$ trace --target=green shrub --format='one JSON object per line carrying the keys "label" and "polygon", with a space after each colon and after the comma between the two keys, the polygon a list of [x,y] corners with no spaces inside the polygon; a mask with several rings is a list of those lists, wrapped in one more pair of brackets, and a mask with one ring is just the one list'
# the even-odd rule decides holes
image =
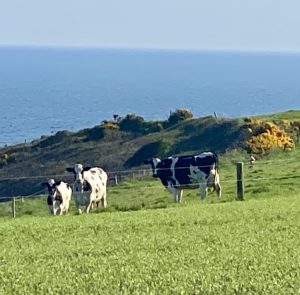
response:
{"label": "green shrub", "polygon": [[121,132],[122,131],[137,133],[142,133],[144,129],[144,122],[145,122],[143,117],[135,115],[136,114],[127,114],[125,118],[121,119],[119,124]]}
{"label": "green shrub", "polygon": [[181,121],[188,120],[186,119],[191,119],[193,116],[192,112],[186,109],[176,109],[173,113],[172,111],[168,119],[168,122],[170,126],[176,124]]}
{"label": "green shrub", "polygon": [[104,138],[108,139],[112,139],[116,137],[118,135],[119,127],[118,125],[111,122],[105,121],[103,121],[100,126],[96,126],[86,131],[86,141],[98,141]]}
{"label": "green shrub", "polygon": [[87,131],[86,132],[86,141],[96,141],[100,140],[104,137],[104,133],[102,128],[100,126],[96,126],[92,128]]}
{"label": "green shrub", "polygon": [[163,126],[161,122],[154,121],[156,122],[145,122],[143,128],[144,128],[143,133],[144,134],[146,134],[144,135],[157,132],[161,132],[159,131],[163,130]]}

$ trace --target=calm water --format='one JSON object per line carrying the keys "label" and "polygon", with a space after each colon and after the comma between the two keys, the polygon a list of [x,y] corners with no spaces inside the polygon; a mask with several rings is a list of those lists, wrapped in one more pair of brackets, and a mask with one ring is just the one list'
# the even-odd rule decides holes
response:
{"label": "calm water", "polygon": [[48,135],[60,130],[70,130],[74,131],[99,124],[103,119],[111,119],[113,114],[125,115],[129,113],[135,113],[147,119],[167,119],[170,111],[183,107],[191,110],[196,117],[215,113],[231,117],[268,113],[292,109],[300,109],[300,54],[242,53],[142,50],[84,49],[16,48],[0,47],[0,102],[1,106],[0,125],[0,145],[18,143],[38,138],[42,135]]}

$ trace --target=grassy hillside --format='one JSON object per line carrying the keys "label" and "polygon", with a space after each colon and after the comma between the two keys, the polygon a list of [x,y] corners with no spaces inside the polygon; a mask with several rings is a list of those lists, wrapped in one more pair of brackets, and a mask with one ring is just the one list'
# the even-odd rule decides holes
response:
{"label": "grassy hillside", "polygon": [[261,118],[269,120],[295,120],[299,121],[300,119],[300,111],[294,110],[290,110],[288,111],[271,114],[266,115],[254,116],[257,118]]}
{"label": "grassy hillside", "polygon": [[[185,120],[174,121],[174,117],[165,121],[149,122],[145,121],[140,116],[129,115],[119,122],[106,121],[93,128],[84,129],[74,133],[67,131],[61,131],[52,136],[44,136],[29,143],[6,147],[0,149],[0,197],[8,197],[16,195],[29,195],[42,189],[40,183],[50,178],[62,179],[69,182],[71,178],[65,171],[65,167],[69,167],[79,162],[87,166],[99,166],[105,169],[112,177],[115,171],[145,168],[142,164],[145,159],[155,156],[166,156],[178,154],[193,154],[209,150],[221,154],[234,149],[245,149],[245,144],[251,135],[249,129],[259,133],[262,129],[259,125],[255,125],[255,129],[241,118],[237,119],[219,118],[210,116],[201,118],[189,118]],[[294,116],[296,121],[300,112],[294,111],[268,116],[268,120]]]}

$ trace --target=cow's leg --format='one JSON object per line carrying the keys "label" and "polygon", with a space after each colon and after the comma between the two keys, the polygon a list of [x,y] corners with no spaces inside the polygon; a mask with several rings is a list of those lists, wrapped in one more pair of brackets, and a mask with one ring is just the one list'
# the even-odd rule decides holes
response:
{"label": "cow's leg", "polygon": [[101,200],[101,204],[103,208],[106,208],[107,206],[106,193],[105,191]]}
{"label": "cow's leg", "polygon": [[74,197],[76,208],[79,214],[83,213],[82,212],[81,208],[80,207],[80,201],[82,198],[82,196],[79,196],[77,192],[76,195]]}
{"label": "cow's leg", "polygon": [[183,190],[177,190],[178,196],[178,203],[181,203],[182,202]]}
{"label": "cow's leg", "polygon": [[64,210],[63,211],[64,207],[64,205],[62,202],[59,207],[60,209],[60,215],[62,215]]}
{"label": "cow's leg", "polygon": [[173,197],[175,203],[178,203],[178,192],[176,188],[174,188],[173,184],[170,182],[168,182],[168,184],[167,188],[170,193],[172,193]]}
{"label": "cow's leg", "polygon": [[200,195],[201,199],[202,199],[206,198],[207,192],[207,188],[205,183],[200,183],[199,185],[200,191]]}
{"label": "cow's leg", "polygon": [[220,174],[216,173],[215,182],[214,184],[217,195],[220,199],[221,196],[221,187],[220,182],[219,175]]}
{"label": "cow's leg", "polygon": [[67,215],[69,208],[69,202],[67,202],[65,206],[65,212]]}
{"label": "cow's leg", "polygon": [[173,191],[173,198],[175,203],[178,203],[178,192],[175,188]]}
{"label": "cow's leg", "polygon": [[58,209],[56,205],[56,201],[54,201],[53,204],[53,215],[56,215],[58,210]]}
{"label": "cow's leg", "polygon": [[216,183],[215,185],[215,189],[217,194],[217,197],[220,198],[221,196],[221,187],[220,183]]}
{"label": "cow's leg", "polygon": [[86,213],[89,213],[90,209],[93,208],[93,201],[91,201],[95,198],[91,195],[90,196],[89,203],[87,207],[86,208]]}
{"label": "cow's leg", "polygon": [[86,208],[86,213],[89,213],[90,210],[92,205],[92,202],[90,202],[90,203]]}

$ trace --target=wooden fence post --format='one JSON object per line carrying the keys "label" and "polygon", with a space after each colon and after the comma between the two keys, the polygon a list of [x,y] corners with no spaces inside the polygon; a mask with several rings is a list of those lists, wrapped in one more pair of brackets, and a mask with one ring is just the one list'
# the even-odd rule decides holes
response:
{"label": "wooden fence post", "polygon": [[14,219],[16,216],[16,198],[14,197],[12,197],[12,213]]}
{"label": "wooden fence post", "polygon": [[119,176],[115,175],[115,185],[118,185],[118,177]]}
{"label": "wooden fence post", "polygon": [[238,162],[236,167],[237,169],[237,199],[242,201],[243,199],[244,201],[244,178],[243,171],[244,163],[242,162]]}

